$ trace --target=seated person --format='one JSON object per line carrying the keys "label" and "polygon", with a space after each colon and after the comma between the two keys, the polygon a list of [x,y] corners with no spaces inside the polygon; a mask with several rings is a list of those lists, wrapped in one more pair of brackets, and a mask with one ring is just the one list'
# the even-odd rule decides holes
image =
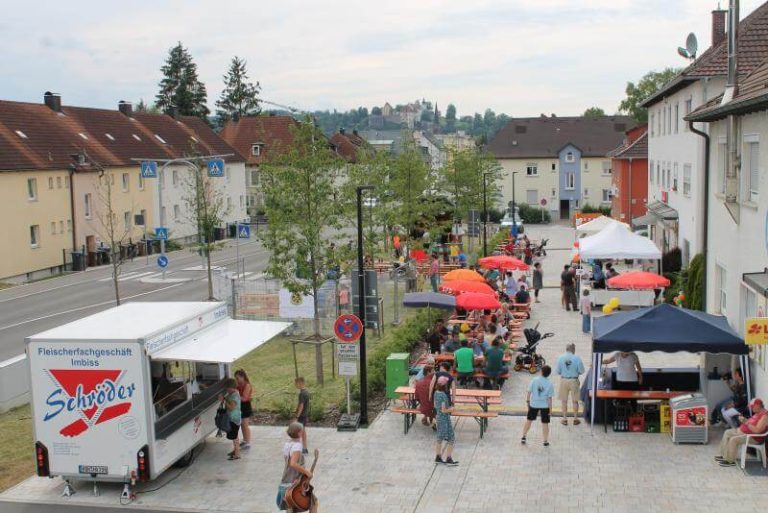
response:
{"label": "seated person", "polygon": [[528,291],[527,292],[527,287],[523,284],[521,284],[519,289],[515,297],[515,302],[521,304],[526,304],[530,302],[530,295]]}
{"label": "seated person", "polygon": [[603,272],[603,267],[601,261],[595,261],[595,262],[592,268],[592,272],[593,288],[598,289],[605,289],[605,276]]}
{"label": "seated person", "polygon": [[496,337],[493,341],[490,349],[486,352],[485,359],[485,366],[484,370],[485,374],[492,378],[496,378],[507,373],[508,369],[503,363],[505,352],[501,347],[502,341],[501,337]]}
{"label": "seated person", "polygon": [[512,298],[517,293],[518,287],[518,282],[514,279],[512,271],[507,271],[506,274],[505,293],[508,298]]}
{"label": "seated person", "polygon": [[483,344],[482,338],[478,338],[470,340],[470,346],[473,352],[475,358],[482,358],[484,355],[486,350]]}
{"label": "seated person", "polygon": [[498,333],[498,326],[495,324],[490,324],[487,331],[485,332],[484,337],[482,343],[485,350],[487,351],[491,346],[492,341],[497,337]]}
{"label": "seated person", "polygon": [[738,427],[737,422],[738,414],[742,414],[746,413],[747,408],[747,398],[746,387],[741,369],[736,368],[732,373],[725,374],[722,379],[726,381],[733,394],[720,402],[713,408],[710,421],[711,425],[715,425],[721,420],[726,423],[732,428]]}
{"label": "seated person", "polygon": [[620,275],[620,273],[614,269],[613,264],[609,262],[609,263],[606,264],[606,274],[605,272],[606,279],[609,279]]}
{"label": "seated person", "polygon": [[415,382],[415,396],[418,403],[419,411],[423,414],[422,423],[425,425],[432,425],[434,422],[434,407],[432,402],[432,398],[429,393],[430,387],[434,374],[432,365],[428,364],[423,367],[423,377]]}
{"label": "seated person", "polygon": [[454,355],[458,376],[458,380],[461,385],[466,384],[469,379],[472,379],[474,372],[474,351],[468,346],[468,341],[465,339],[461,341],[461,348],[455,351]]}
{"label": "seated person", "polygon": [[453,331],[449,339],[445,343],[442,348],[442,352],[453,353],[461,347],[459,337],[459,327],[455,326]]}
{"label": "seated person", "polygon": [[[715,459],[721,466],[728,467],[736,465],[736,460],[739,456],[741,452],[741,446],[747,442],[746,435],[759,434],[768,432],[768,412],[765,408],[763,401],[758,398],[754,398],[748,405],[754,414],[748,419],[742,416],[738,419],[741,424],[739,428],[731,428],[725,431],[721,440],[719,452]],[[750,443],[763,443],[765,439],[764,437],[750,438]]]}

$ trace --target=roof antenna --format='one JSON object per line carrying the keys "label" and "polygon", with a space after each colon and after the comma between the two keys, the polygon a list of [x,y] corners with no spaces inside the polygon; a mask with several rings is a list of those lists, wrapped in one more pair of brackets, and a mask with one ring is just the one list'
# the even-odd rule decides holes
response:
{"label": "roof antenna", "polygon": [[679,55],[690,60],[695,60],[698,48],[698,43],[695,34],[691,32],[687,37],[685,47],[678,47],[677,51]]}

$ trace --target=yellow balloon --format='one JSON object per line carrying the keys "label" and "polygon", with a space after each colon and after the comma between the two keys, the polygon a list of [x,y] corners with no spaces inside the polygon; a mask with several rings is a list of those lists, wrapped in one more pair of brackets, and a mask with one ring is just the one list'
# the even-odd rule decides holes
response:
{"label": "yellow balloon", "polygon": [[609,303],[610,305],[613,309],[618,308],[620,303],[618,298],[616,297],[614,297],[610,299]]}
{"label": "yellow balloon", "polygon": [[607,315],[612,313],[613,311],[613,307],[609,304],[605,304],[602,309],[603,313]]}

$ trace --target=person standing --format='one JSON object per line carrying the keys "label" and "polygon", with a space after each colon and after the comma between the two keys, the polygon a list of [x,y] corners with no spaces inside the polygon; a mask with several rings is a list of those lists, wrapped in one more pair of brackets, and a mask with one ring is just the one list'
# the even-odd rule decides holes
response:
{"label": "person standing", "polygon": [[450,466],[458,465],[459,462],[452,459],[452,454],[455,442],[455,436],[451,419],[451,413],[453,410],[447,391],[447,382],[439,380],[436,386],[434,397],[434,405],[436,413],[437,425],[437,438],[435,448],[435,463],[443,463]]}
{"label": "person standing", "polygon": [[543,287],[543,273],[542,268],[540,262],[535,262],[532,279],[532,287],[534,291],[535,302],[539,304],[539,292]]}
{"label": "person standing", "polygon": [[250,427],[250,420],[253,414],[252,409],[252,399],[253,389],[245,369],[238,369],[234,374],[237,384],[237,389],[240,396],[241,404],[241,428],[243,435],[243,440],[240,445],[243,450],[250,449],[250,442],[251,438]]}
{"label": "person standing", "polygon": [[527,443],[527,434],[536,418],[540,413],[543,433],[543,446],[548,447],[550,415],[552,407],[552,399],[554,395],[554,388],[551,382],[548,378],[551,373],[551,367],[545,364],[541,370],[541,376],[536,377],[529,384],[526,400],[528,407],[527,419],[525,423],[521,441],[522,445]]}
{"label": "person standing", "polygon": [[459,267],[463,269],[467,267],[467,258],[462,246],[459,250],[458,259]]}
{"label": "person standing", "polygon": [[440,276],[440,270],[439,257],[437,253],[433,253],[432,260],[429,272],[430,281],[432,288],[433,292],[438,292],[438,288]]}
{"label": "person standing", "polygon": [[[768,412],[765,408],[762,400],[758,398],[754,398],[748,405],[753,412],[752,416],[748,419],[742,416],[738,419],[741,424],[738,428],[732,428],[725,431],[721,440],[718,456],[714,457],[720,466],[727,467],[734,466],[741,447],[747,440],[746,435],[762,434],[768,431]],[[751,439],[752,443],[764,443],[765,437],[756,437]]]}
{"label": "person standing", "polygon": [[423,369],[422,378],[415,382],[415,397],[418,403],[419,410],[422,414],[422,424],[432,426],[434,422],[434,406],[430,392],[430,387],[433,377],[434,367],[430,364],[426,364]]}
{"label": "person standing", "polygon": [[602,364],[616,363],[617,367],[616,373],[615,388],[621,390],[637,390],[643,381],[642,370],[638,356],[632,352],[619,352],[603,360]]}
{"label": "person standing", "polygon": [[566,264],[561,275],[561,282],[563,289],[563,294],[566,310],[571,312],[571,308],[575,311],[577,311],[577,300],[575,290],[575,279],[574,274],[570,272],[570,266]]}
{"label": "person standing", "polygon": [[229,378],[224,382],[225,394],[222,398],[229,417],[230,427],[226,435],[227,439],[233,442],[233,450],[228,455],[228,460],[236,460],[240,459],[240,447],[238,438],[241,422],[241,406],[240,395],[237,389],[237,381],[233,378]]}
{"label": "person standing", "polygon": [[445,332],[444,322],[441,318],[435,321],[432,332],[427,339],[429,345],[429,349],[431,354],[439,354],[441,351],[441,347],[445,339]]}
{"label": "person standing", "polygon": [[[277,506],[280,510],[284,510],[293,513],[293,509],[288,505],[284,499],[287,490],[303,475],[310,479],[313,477],[312,472],[305,467],[304,454],[304,447],[301,441],[304,428],[299,422],[292,422],[288,427],[286,432],[290,440],[284,444],[283,453],[285,465],[278,491],[276,499]],[[309,513],[317,513],[318,502],[313,493]]]}
{"label": "person standing", "polygon": [[566,352],[559,357],[557,363],[556,371],[560,378],[560,382],[558,394],[560,400],[562,404],[563,418],[561,422],[564,425],[568,425],[568,400],[570,395],[572,400],[574,415],[573,425],[580,425],[580,420],[578,419],[579,397],[580,389],[579,376],[585,372],[585,368],[582,360],[579,356],[575,354],[575,344],[569,343],[566,347]]}
{"label": "person standing", "polygon": [[310,395],[306,388],[304,377],[301,376],[295,379],[295,386],[299,390],[297,408],[295,414],[296,419],[303,427],[301,433],[301,437],[303,448],[303,453],[308,455],[307,438],[306,428],[309,420],[310,400]]}
{"label": "person standing", "polygon": [[586,334],[591,332],[591,318],[592,308],[591,301],[589,297],[590,292],[588,289],[584,289],[579,305],[581,316],[582,314],[582,332]]}

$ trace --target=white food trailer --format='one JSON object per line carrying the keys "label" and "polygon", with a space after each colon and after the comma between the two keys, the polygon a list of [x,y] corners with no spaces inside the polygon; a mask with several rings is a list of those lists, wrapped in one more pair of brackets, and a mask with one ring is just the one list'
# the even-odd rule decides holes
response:
{"label": "white food trailer", "polygon": [[69,480],[104,481],[129,483],[154,479],[174,463],[190,458],[194,447],[216,430],[214,420],[225,378],[231,376],[230,364],[280,333],[290,325],[282,322],[233,320],[229,318],[226,304],[217,302],[134,302],[110,309],[27,338],[26,349],[30,368],[32,412],[34,429],[37,475],[51,477],[60,476],[67,481],[66,493],[72,491]]}

